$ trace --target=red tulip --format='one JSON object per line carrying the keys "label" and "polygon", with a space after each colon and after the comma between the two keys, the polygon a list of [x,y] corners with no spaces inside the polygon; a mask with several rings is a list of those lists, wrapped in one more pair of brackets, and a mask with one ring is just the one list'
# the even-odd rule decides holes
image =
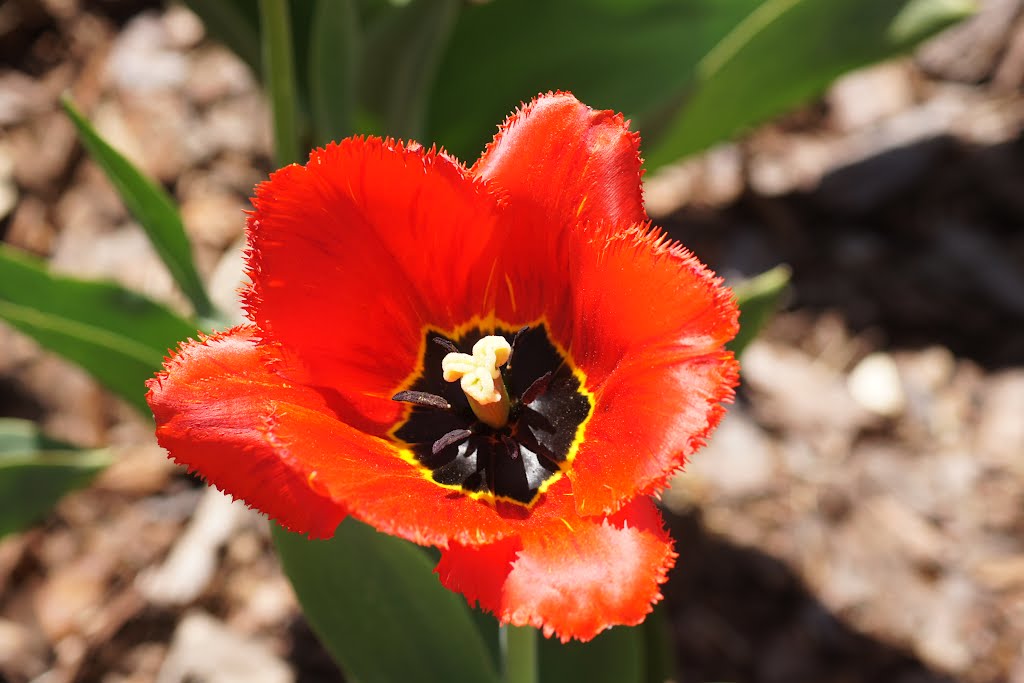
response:
{"label": "red tulip", "polygon": [[651,610],[676,556],[651,496],[657,495],[718,423],[737,381],[737,364],[724,345],[738,330],[733,294],[686,250],[649,226],[642,200],[639,141],[619,114],[589,109],[567,93],[543,95],[508,119],[480,160],[469,170],[444,152],[377,138],[350,138],[311,153],[308,164],[283,167],[258,187],[248,225],[250,287],[243,293],[249,324],[184,345],[149,386],[159,441],[172,458],[294,531],[327,538],[347,514],[412,542],[440,547],[439,579],[506,623],[541,627],[547,635],[588,640],[613,624],[639,624]]}

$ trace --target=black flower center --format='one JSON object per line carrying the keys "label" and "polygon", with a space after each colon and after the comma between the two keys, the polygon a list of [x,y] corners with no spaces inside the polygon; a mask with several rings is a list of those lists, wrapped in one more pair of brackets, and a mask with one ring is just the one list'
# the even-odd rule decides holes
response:
{"label": "black flower center", "polygon": [[[427,329],[420,370],[394,398],[412,404],[407,417],[391,431],[391,435],[408,449],[408,454],[435,483],[473,495],[530,505],[571,463],[594,403],[584,386],[582,373],[573,367],[566,354],[552,342],[543,323],[517,331],[500,326],[488,332],[477,326],[453,336]],[[442,359],[452,351],[469,353],[474,343],[486,335],[503,335],[512,346],[511,356],[501,370],[511,403],[507,425],[494,429],[478,419],[459,383],[445,381],[442,376]]]}

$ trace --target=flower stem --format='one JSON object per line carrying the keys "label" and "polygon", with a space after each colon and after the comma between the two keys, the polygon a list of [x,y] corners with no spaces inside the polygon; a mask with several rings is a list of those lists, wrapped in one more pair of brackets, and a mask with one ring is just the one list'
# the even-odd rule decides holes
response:
{"label": "flower stem", "polygon": [[537,638],[537,630],[531,626],[521,627],[502,625],[500,631],[501,649],[504,665],[504,683],[537,683],[539,676]]}

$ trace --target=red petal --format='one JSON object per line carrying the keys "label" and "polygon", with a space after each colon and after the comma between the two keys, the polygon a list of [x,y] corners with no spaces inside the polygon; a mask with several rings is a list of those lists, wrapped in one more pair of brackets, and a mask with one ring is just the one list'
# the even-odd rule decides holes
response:
{"label": "red petal", "polygon": [[290,165],[258,187],[249,224],[251,288],[245,298],[250,315],[264,335],[296,353],[308,372],[301,380],[339,389],[367,420],[356,425],[382,435],[403,409],[389,398],[418,361],[426,323],[450,328],[488,310],[483,303],[492,258],[495,202],[458,164],[445,155],[374,138],[352,138],[313,152],[306,166]]}
{"label": "red petal", "polygon": [[185,346],[167,365],[167,371],[151,381],[148,399],[156,417],[158,441],[177,462],[183,463],[223,490],[268,514],[290,529],[318,537],[330,536],[346,511],[381,530],[424,544],[444,545],[451,539],[465,544],[492,541],[512,531],[499,510],[437,486],[401,458],[389,443],[356,430],[335,417],[336,402],[326,400],[319,391],[287,382],[275,372],[284,362],[274,348],[256,344],[254,328],[243,328]]}
{"label": "red petal", "polygon": [[723,347],[738,330],[738,311],[732,293],[686,249],[639,225],[620,232],[615,225],[574,225],[564,232],[520,246],[510,243],[502,252],[508,272],[508,296],[498,291],[498,315],[513,322],[528,321],[544,313],[554,339],[567,349],[576,365],[585,373],[587,388],[595,393],[596,407],[570,471],[578,511],[582,514],[607,514],[637,495],[657,493],[704,440],[721,418],[721,402],[731,399],[738,379],[736,361]]}
{"label": "red petal", "polygon": [[722,402],[731,400],[738,377],[738,367],[730,352],[720,352],[698,357],[658,357],[652,354],[616,370],[596,396],[596,410],[586,429],[585,437],[569,471],[577,509],[580,514],[603,514],[614,510],[634,496],[655,494],[666,487],[670,478],[704,442],[724,414]]}
{"label": "red petal", "polygon": [[481,158],[472,168],[472,173],[497,185],[508,194],[510,204],[548,217],[547,229],[558,231],[577,221],[614,224],[625,227],[648,220],[643,205],[638,135],[630,132],[621,114],[590,109],[568,93],[550,93],[539,97],[508,118]]}
{"label": "red petal", "polygon": [[587,376],[588,387],[595,392],[596,408],[570,472],[578,510],[583,514],[609,513],[635,495],[655,493],[702,443],[721,417],[721,402],[731,400],[738,379],[736,361],[723,345],[736,334],[738,312],[732,293],[688,252],[649,231],[638,228],[604,238],[600,234],[587,241],[576,230],[569,252],[574,255],[570,277],[576,286],[570,316],[575,321],[570,352]]}
{"label": "red petal", "polygon": [[612,225],[592,233],[576,229],[570,236],[566,251],[572,261],[567,276],[574,286],[571,309],[564,313],[574,321],[571,344],[574,361],[587,373],[590,389],[598,388],[612,370],[640,354],[704,355],[720,350],[738,331],[738,309],[731,291],[690,253],[676,242],[667,241],[659,231],[636,227],[617,233]]}
{"label": "red petal", "polygon": [[329,537],[345,515],[344,507],[309,486],[309,470],[301,462],[281,457],[271,431],[279,409],[291,403],[324,406],[319,395],[305,388],[285,386],[265,369],[265,357],[254,343],[254,328],[237,328],[226,333],[187,344],[165,365],[166,371],[149,381],[147,398],[157,423],[157,439],[174,460],[200,472],[207,480],[225,492],[268,514],[288,529],[317,537]]}
{"label": "red petal", "polygon": [[508,537],[487,545],[466,545],[452,544],[441,552],[441,557],[435,570],[442,584],[450,590],[462,593],[471,606],[477,605],[501,618],[504,587],[517,556],[522,548],[521,540],[517,537]]}
{"label": "red petal", "polygon": [[452,546],[443,552],[437,571],[444,586],[464,593],[471,603],[475,601],[506,623],[542,628],[547,636],[557,634],[564,643],[571,638],[588,641],[610,626],[639,624],[661,598],[659,585],[664,582],[676,556],[655,506],[643,497],[632,502],[614,517],[599,520],[573,517],[538,526],[519,539],[508,539],[481,547]]}

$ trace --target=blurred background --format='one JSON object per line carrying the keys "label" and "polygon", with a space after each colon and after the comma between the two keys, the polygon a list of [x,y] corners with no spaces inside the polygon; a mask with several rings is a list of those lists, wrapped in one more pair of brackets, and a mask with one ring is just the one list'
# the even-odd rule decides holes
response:
{"label": "blurred background", "polygon": [[[742,355],[743,382],[738,399],[711,442],[664,497],[681,558],[664,592],[682,683],[729,680],[767,682],[1024,683],[1024,1],[984,0],[975,16],[923,44],[913,54],[843,76],[819,99],[728,142],[647,175],[646,195],[651,216],[719,273],[735,281],[786,263],[793,274],[780,311]],[[167,460],[152,436],[152,423],[106,392],[85,372],[0,322],[0,416],[32,420],[53,438],[88,447],[111,446],[116,460],[87,487],[68,495],[34,527],[0,539],[0,682],[138,683],[330,681],[341,676],[311,633],[273,554],[262,518],[203,486]],[[185,311],[185,299],[100,169],[84,153],[57,99],[68,90],[104,138],[170,191],[180,205],[198,268],[218,305],[231,311],[241,274],[240,241],[251,189],[274,167],[269,107],[256,76],[240,58],[212,38],[189,8],[144,0],[6,0],[0,4],[0,235],[6,244],[42,257],[57,273],[107,278]]]}

